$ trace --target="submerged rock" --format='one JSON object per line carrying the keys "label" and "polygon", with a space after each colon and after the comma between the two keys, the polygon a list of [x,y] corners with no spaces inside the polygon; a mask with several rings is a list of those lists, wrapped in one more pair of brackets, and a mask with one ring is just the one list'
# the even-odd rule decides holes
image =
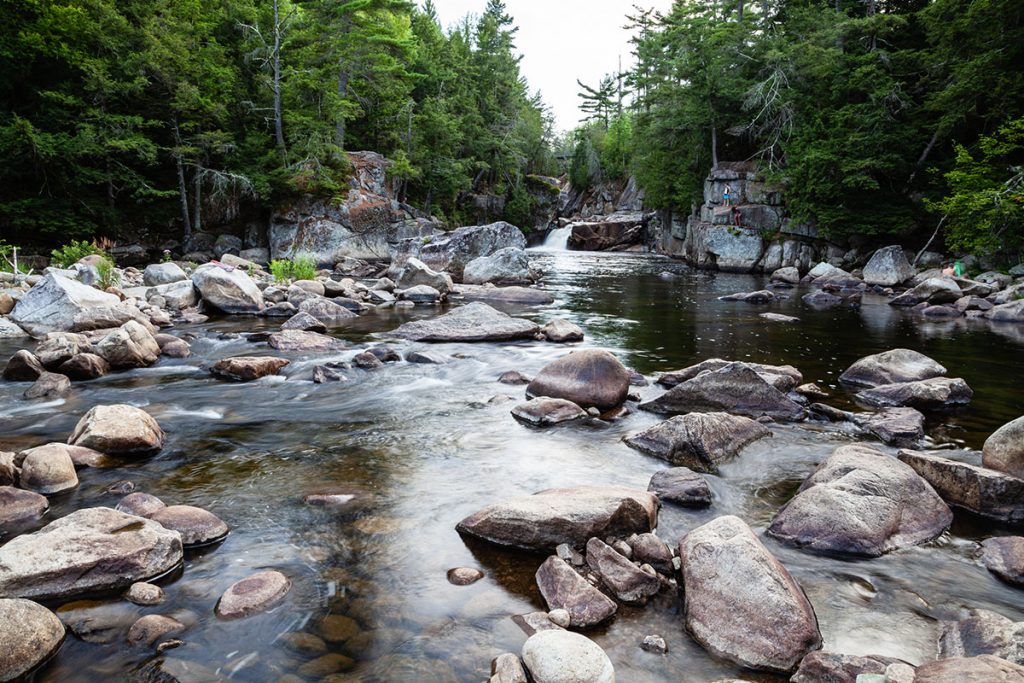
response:
{"label": "submerged rock", "polygon": [[149,614],[138,619],[130,628],[127,635],[128,643],[134,645],[152,645],[167,636],[179,633],[185,630],[184,624],[170,616],[155,614]]}
{"label": "submerged rock", "polygon": [[939,536],[952,524],[953,514],[928,483],[909,466],[881,452],[861,445],[839,447],[801,486],[798,494],[778,512],[767,530],[768,534],[786,543],[820,552],[875,557],[899,548],[920,544]]}
{"label": "submerged rock", "polygon": [[157,522],[166,528],[179,533],[184,547],[189,548],[212,544],[223,540],[229,533],[229,526],[215,515],[201,508],[185,505],[175,505],[161,508],[149,515],[149,519]]}
{"label": "submerged rock", "polygon": [[580,419],[587,417],[587,413],[582,408],[571,401],[543,397],[529,400],[525,403],[515,406],[511,411],[512,416],[519,421],[533,426],[544,427]]}
{"label": "submerged rock", "polygon": [[885,352],[864,357],[852,364],[840,377],[840,381],[859,386],[872,387],[925,380],[945,376],[947,372],[946,368],[924,354],[908,349],[894,349]]}
{"label": "submerged rock", "polygon": [[705,478],[686,467],[676,467],[657,472],[652,477],[649,483],[648,490],[654,492],[662,502],[670,502],[686,507],[708,507],[712,502],[712,493]]}
{"label": "submerged rock", "polygon": [[901,449],[898,458],[912,468],[931,485],[948,504],[966,509],[982,516],[1011,523],[1024,523],[1024,479],[1019,479],[996,471],[922,452]]}
{"label": "submerged rock", "polygon": [[254,574],[231,585],[219,600],[216,606],[216,615],[224,619],[233,619],[246,617],[272,608],[283,600],[291,588],[291,580],[280,571],[270,570]]}
{"label": "submerged rock", "polygon": [[522,657],[525,666],[535,683],[616,683],[614,668],[606,653],[594,642],[582,635],[568,631],[551,630],[539,632],[530,637],[523,646]]}
{"label": "submerged rock", "polygon": [[640,405],[640,409],[660,414],[674,414],[723,412],[754,417],[766,416],[778,419],[797,420],[803,416],[803,409],[760,375],[749,365],[742,363],[731,363],[723,368],[702,373],[675,386],[661,396]]}
{"label": "submerged rock", "polygon": [[211,367],[212,374],[236,381],[252,381],[270,375],[275,375],[291,362],[286,359],[268,356],[257,357],[247,356],[237,356],[220,360]]}
{"label": "submerged rock", "polygon": [[69,439],[70,444],[89,448],[106,454],[125,455],[144,454],[159,450],[164,446],[165,434],[155,419],[141,409],[123,404],[94,406],[78,423]]}
{"label": "submerged rock", "polygon": [[37,668],[56,653],[64,642],[65,628],[61,621],[48,609],[32,601],[23,599],[0,599],[0,681],[18,681]]}
{"label": "submerged rock", "polygon": [[754,304],[762,304],[769,303],[776,298],[773,292],[766,290],[759,290],[761,291],[736,293],[718,297],[719,301],[736,301]]}
{"label": "submerged rock", "polygon": [[596,349],[586,349],[573,352],[546,365],[527,387],[526,393],[529,398],[544,397],[568,400],[585,409],[593,407],[603,411],[612,409],[622,404],[628,396],[630,384],[630,373],[610,352]]}
{"label": "submerged rock", "polygon": [[1000,471],[1012,476],[1024,478],[1024,417],[1020,417],[1004,425],[994,432],[984,443],[982,464],[986,467]]}
{"label": "submerged rock", "polygon": [[493,543],[536,551],[553,551],[561,542],[581,547],[592,537],[621,536],[651,531],[657,524],[658,500],[652,493],[619,486],[582,486],[572,488],[550,489],[533,495],[514,498],[488,506],[461,521],[457,526],[458,531]]}
{"label": "submerged rock", "polygon": [[936,377],[928,380],[882,385],[860,391],[856,395],[857,400],[868,405],[879,407],[908,406],[922,410],[939,410],[953,408],[968,404],[973,396],[973,390],[960,378]]}
{"label": "submerged rock", "polygon": [[122,590],[135,582],[163,575],[182,562],[182,544],[178,533],[166,529],[155,522],[105,508],[86,508],[72,513],[51,523],[39,531],[14,538],[0,549],[0,595],[31,598],[40,600],[61,599],[92,592]]}
{"label": "submerged rock", "polygon": [[685,466],[701,472],[716,472],[719,464],[733,458],[744,446],[772,434],[764,425],[745,417],[730,415],[726,413],[706,413],[693,413],[674,417],[637,434],[624,438],[628,446],[675,464]]}
{"label": "submerged rock", "polygon": [[446,314],[433,319],[413,321],[402,325],[391,333],[396,336],[416,341],[433,342],[452,342],[459,341],[470,342],[503,341],[532,338],[540,328],[531,321],[511,317],[494,309],[484,303],[474,302],[458,308]]}
{"label": "submerged rock", "polygon": [[569,613],[571,627],[586,628],[602,623],[615,614],[617,607],[615,603],[583,578],[577,571],[564,561],[556,556],[550,556],[538,569],[535,576],[536,583],[549,610],[563,609]]}
{"label": "submerged rock", "polygon": [[725,515],[687,533],[680,541],[679,548],[685,592],[684,601],[685,623],[687,631],[712,654],[749,668],[786,673],[793,671],[806,654],[821,647],[821,636],[814,611],[803,591],[785,568],[761,543],[745,523],[737,517]]}

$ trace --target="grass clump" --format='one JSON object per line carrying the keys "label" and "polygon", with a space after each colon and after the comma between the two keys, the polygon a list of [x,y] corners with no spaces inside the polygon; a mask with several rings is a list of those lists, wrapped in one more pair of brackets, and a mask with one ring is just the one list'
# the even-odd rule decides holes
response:
{"label": "grass clump", "polygon": [[275,280],[279,282],[290,280],[310,280],[315,279],[317,270],[315,261],[311,256],[299,254],[292,259],[281,259],[273,260],[270,264],[270,270]]}

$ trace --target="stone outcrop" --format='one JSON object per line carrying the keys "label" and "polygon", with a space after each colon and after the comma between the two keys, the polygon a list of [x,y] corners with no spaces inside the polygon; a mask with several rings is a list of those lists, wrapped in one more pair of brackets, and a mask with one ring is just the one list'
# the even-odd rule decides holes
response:
{"label": "stone outcrop", "polygon": [[592,537],[621,536],[651,531],[656,525],[659,504],[657,498],[651,493],[619,486],[582,486],[573,488],[549,489],[533,495],[514,498],[490,505],[462,520],[456,527],[459,532],[497,544],[535,551],[553,551],[561,542],[581,547]]}
{"label": "stone outcrop", "polygon": [[20,597],[44,600],[72,597],[91,592],[127,589],[132,583],[163,575],[182,562],[182,545],[179,533],[165,529],[155,522],[106,508],[86,508],[72,513],[51,523],[37,532],[16,537],[0,548],[0,597]]}
{"label": "stone outcrop", "polygon": [[117,296],[99,290],[55,273],[51,273],[46,275],[34,286],[19,299],[10,315],[11,319],[32,336],[41,337],[49,332],[68,331],[73,329],[76,317],[88,308],[118,305],[120,301]]}
{"label": "stone outcrop", "polygon": [[818,552],[873,557],[904,547],[924,543],[940,535],[951,525],[953,514],[929,484],[910,467],[898,460],[866,446],[852,445],[838,448],[801,486],[798,494],[777,513],[766,533],[784,542]]}
{"label": "stone outcrop", "polygon": [[458,341],[471,342],[506,341],[531,338],[540,330],[539,326],[530,321],[509,316],[481,302],[471,302],[437,318],[413,321],[402,325],[390,334],[415,341],[432,342],[453,342]]}
{"label": "stone outcrop", "polygon": [[573,352],[546,365],[528,385],[526,391],[528,397],[547,397],[567,400],[585,409],[592,407],[607,411],[622,404],[630,391],[630,372],[609,352],[596,349],[586,349]]}
{"label": "stone outcrop", "polygon": [[707,413],[693,413],[674,417],[639,433],[625,438],[625,443],[631,447],[677,465],[682,465],[700,472],[716,472],[719,464],[733,458],[744,446],[772,434],[765,426],[751,419],[726,413],[711,412]]}
{"label": "stone outcrop", "polygon": [[762,377],[751,366],[736,362],[716,370],[702,373],[675,386],[661,396],[640,405],[641,410],[669,415],[697,412],[725,412],[753,417],[769,416],[776,419],[797,420],[803,416],[803,409]]}
{"label": "stone outcrop", "polygon": [[416,257],[432,269],[449,273],[458,281],[462,280],[465,268],[471,261],[480,257],[491,256],[500,250],[512,247],[520,249],[526,249],[526,240],[520,228],[506,222],[500,221],[486,225],[463,227],[450,232],[435,235],[429,240],[406,240],[398,246],[392,262],[392,271],[401,268],[409,257]]}
{"label": "stone outcrop", "polygon": [[714,655],[748,668],[785,673],[792,672],[809,652],[820,649],[822,641],[814,611],[803,591],[786,569],[762,544],[746,524],[735,516],[724,516],[694,529],[680,539],[679,554],[682,564],[685,627],[694,639]]}
{"label": "stone outcrop", "polygon": [[869,285],[876,285],[884,287],[891,287],[907,281],[913,278],[916,272],[907,260],[902,248],[897,245],[883,248],[876,251],[864,268],[863,273],[864,282]]}
{"label": "stone outcrop", "polygon": [[466,266],[463,273],[463,282],[469,284],[483,284],[492,283],[496,285],[511,285],[528,284],[537,279],[535,273],[531,270],[529,258],[523,249],[516,247],[508,247],[499,250],[488,256],[482,256],[472,260]]}
{"label": "stone outcrop", "polygon": [[919,451],[901,450],[898,457],[924,478],[949,505],[963,508],[981,516],[1010,523],[1024,523],[1024,480],[997,471]]}

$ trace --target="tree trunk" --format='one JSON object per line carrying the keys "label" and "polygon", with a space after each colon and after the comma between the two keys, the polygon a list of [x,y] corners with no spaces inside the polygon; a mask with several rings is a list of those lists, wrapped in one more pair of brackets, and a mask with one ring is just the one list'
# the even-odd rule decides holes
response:
{"label": "tree trunk", "polygon": [[717,169],[718,165],[717,146],[717,131],[716,126],[712,126],[711,131],[711,143],[712,165],[712,169]]}
{"label": "tree trunk", "polygon": [[174,154],[178,179],[180,200],[180,206],[182,215],[184,234],[184,238],[187,239],[192,235],[192,229],[189,212],[187,191],[185,177],[184,166],[180,148],[181,142],[177,120],[175,119],[172,124],[176,146],[178,147]]}
{"label": "tree trunk", "polygon": [[744,15],[744,0],[738,0],[738,14],[737,21],[742,23]]}
{"label": "tree trunk", "polygon": [[910,188],[918,172],[925,162],[937,141],[941,131],[937,128],[936,130],[924,149],[921,155],[909,177],[904,188],[904,192],[907,192]]}
{"label": "tree trunk", "polygon": [[201,217],[201,196],[202,170],[201,166],[197,165],[194,175],[194,194],[193,198],[194,204],[193,214],[194,220],[194,228],[196,232],[201,232],[202,228]]}
{"label": "tree trunk", "polygon": [[275,132],[276,144],[283,160],[287,155],[285,140],[283,133],[283,118],[281,98],[281,24],[279,16],[279,0],[274,0],[273,6],[274,16],[273,78],[273,87],[275,126]]}
{"label": "tree trunk", "polygon": [[[338,84],[337,88],[339,99],[343,101],[347,95],[349,75],[344,59],[339,59],[339,67]],[[340,149],[345,150],[345,144],[344,140],[346,131],[346,125],[344,112],[340,112],[336,124],[335,139],[335,143]]]}

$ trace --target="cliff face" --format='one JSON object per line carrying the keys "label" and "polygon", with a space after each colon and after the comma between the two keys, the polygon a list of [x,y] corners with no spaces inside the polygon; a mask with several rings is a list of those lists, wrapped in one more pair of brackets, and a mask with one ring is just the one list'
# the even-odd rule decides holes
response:
{"label": "cliff face", "polygon": [[[755,162],[723,162],[710,172],[704,184],[703,202],[691,215],[684,218],[674,217],[668,225],[662,226],[659,249],[667,254],[681,257],[698,268],[742,273],[753,272],[771,272],[779,268],[792,266],[804,271],[819,261],[843,257],[844,250],[820,240],[814,227],[792,222],[786,214],[782,190],[767,183],[759,177]],[[731,201],[727,205],[724,196],[727,186],[731,189]]]}

